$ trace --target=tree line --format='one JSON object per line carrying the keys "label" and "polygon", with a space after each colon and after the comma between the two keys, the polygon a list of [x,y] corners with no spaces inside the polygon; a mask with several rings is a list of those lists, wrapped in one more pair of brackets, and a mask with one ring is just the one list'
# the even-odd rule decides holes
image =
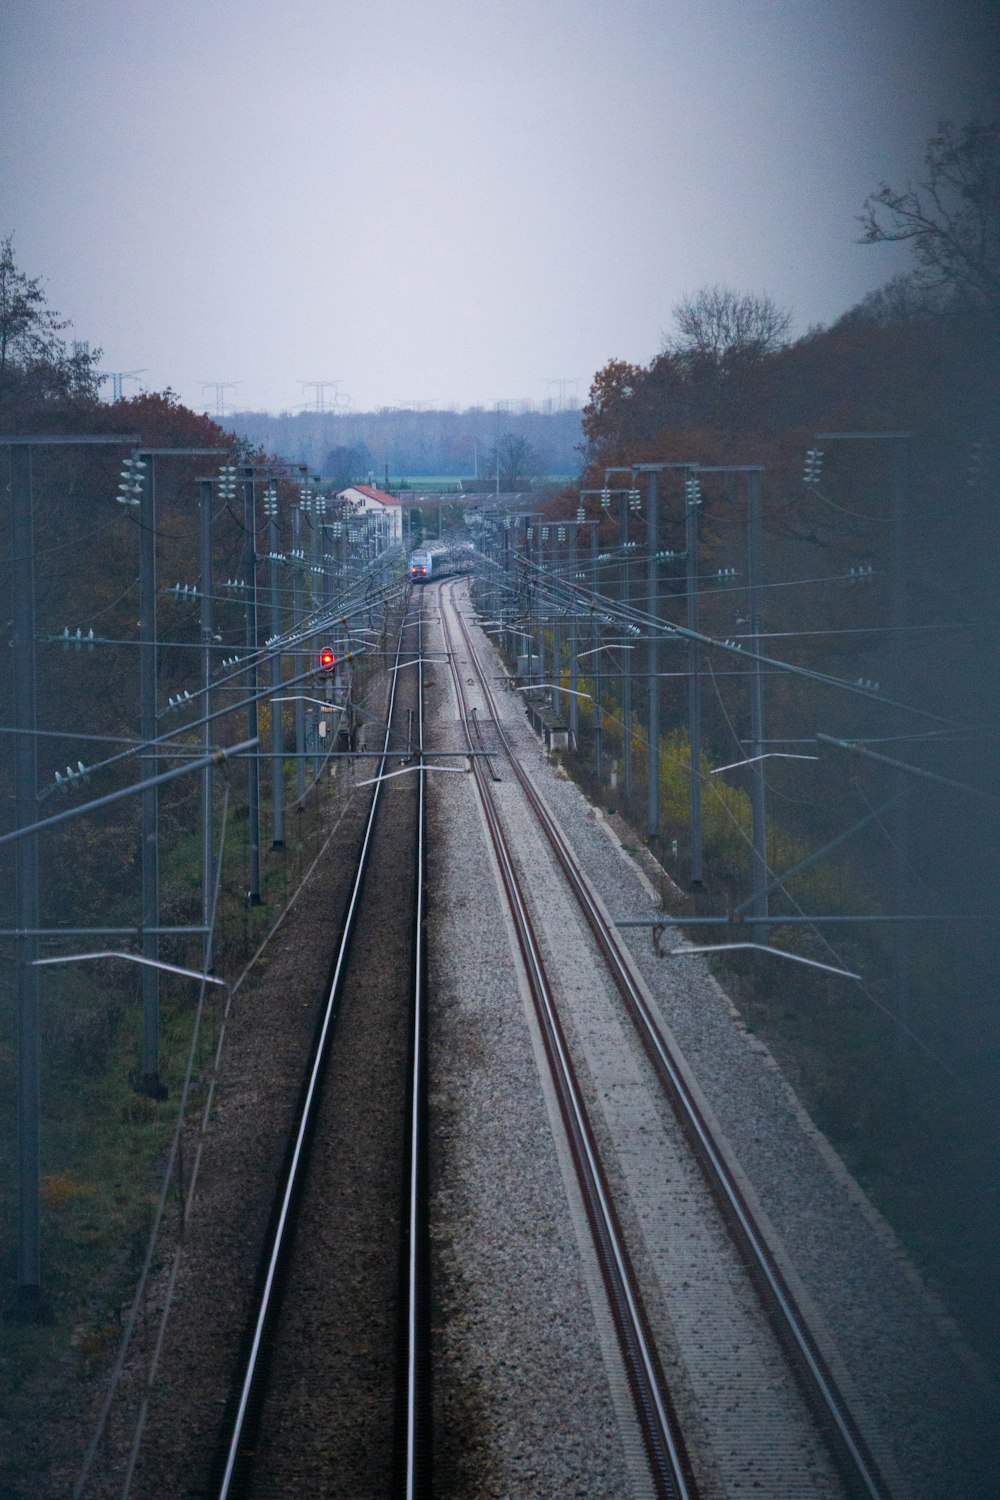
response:
{"label": "tree line", "polygon": [[354,482],[390,483],[427,476],[487,479],[495,474],[497,445],[501,444],[501,468],[510,454],[511,444],[520,444],[517,470],[527,479],[548,475],[575,475],[580,471],[582,448],[580,409],[544,410],[474,407],[463,410],[382,409],[374,412],[314,412],[286,413],[240,412],[227,419],[233,430],[255,445],[308,465],[339,487]]}
{"label": "tree line", "polygon": [[[997,786],[1000,781],[1000,652],[996,607],[1000,576],[1000,122],[941,123],[928,142],[921,172],[902,188],[882,183],[860,208],[857,236],[862,244],[906,243],[912,265],[828,325],[791,339],[789,314],[769,297],[718,286],[702,287],[676,304],[672,329],[648,365],[611,358],[595,375],[582,417],[586,446],[584,477],[558,500],[552,513],[570,519],[611,470],[655,463],[763,466],[764,652],[872,689],[872,705],[774,670],[766,678],[767,733],[785,750],[813,754],[817,730],[917,768],[926,777],[902,776],[909,793],[904,852],[904,911],[922,919],[906,929],[906,1024],[921,1043],[904,1045],[910,1073],[893,1104],[891,1037],[867,1086],[845,1095],[839,1083],[858,1051],[823,1056],[815,1087],[839,1145],[886,1190],[890,1211],[973,1315],[978,1298],[996,1296],[996,1271],[983,1248],[998,1228],[989,1183],[999,1121],[995,1106],[1000,1030],[996,1005],[1000,944],[989,896],[1000,880]],[[768,760],[769,810],[776,845],[785,831],[816,850],[864,814],[867,827],[828,862],[827,898],[846,910],[894,910],[899,825],[877,811],[869,763],[846,755],[818,772],[811,760]],[[704,477],[698,565],[703,629],[717,638],[743,639],[749,627],[745,585],[745,510],[737,477]],[[734,738],[746,720],[737,675],[727,688],[721,658],[705,673],[704,776],[746,753]],[[685,503],[682,481],[663,476],[660,546],[683,550]],[[785,975],[773,1002],[786,1038],[800,1036],[809,1010]],[[662,583],[664,616],[684,624],[684,578],[672,578],[667,564]],[[682,742],[686,720],[683,689],[664,686],[668,728]],[[599,545],[613,554],[623,526],[612,508],[599,515]],[[901,1002],[888,982],[868,986],[885,1024]],[[864,942],[892,952],[893,928],[869,928]],[[626,519],[629,537],[642,547],[645,521],[640,513]],[[984,915],[968,925],[930,919],[947,913]],[[878,1131],[898,1137],[898,1148],[882,1153]],[[714,889],[724,891],[734,872],[720,870]],[[712,582],[729,569],[733,586]]]}

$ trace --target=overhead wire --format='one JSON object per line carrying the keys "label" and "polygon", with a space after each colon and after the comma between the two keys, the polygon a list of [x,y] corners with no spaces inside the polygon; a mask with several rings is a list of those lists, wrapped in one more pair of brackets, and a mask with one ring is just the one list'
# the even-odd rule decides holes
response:
{"label": "overhead wire", "polygon": [[[925,1056],[939,1067],[956,1083],[981,1105],[978,1091],[970,1081],[959,1074],[901,1017],[875,995],[864,979],[860,978],[854,982],[871,1005],[885,1015]],[[809,929],[842,968],[848,968],[846,961],[817,925],[810,925]],[[775,882],[800,916],[809,916],[765,860],[765,867],[771,880]],[[752,841],[724,800],[722,806],[745,842],[752,848]],[[726,710],[720,693],[716,687],[716,696],[724,718],[736,745],[741,744]],[[773,920],[775,926],[780,925],[780,915],[776,915]]]}

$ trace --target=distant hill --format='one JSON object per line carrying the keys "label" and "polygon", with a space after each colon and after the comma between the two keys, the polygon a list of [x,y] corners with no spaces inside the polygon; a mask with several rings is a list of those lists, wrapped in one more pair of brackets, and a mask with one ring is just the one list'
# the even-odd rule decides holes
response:
{"label": "distant hill", "polygon": [[311,469],[339,482],[372,477],[383,483],[387,471],[394,482],[423,476],[466,477],[489,475],[497,437],[515,436],[531,444],[537,474],[575,476],[582,470],[582,441],[581,410],[515,410],[498,415],[494,408],[473,407],[462,411],[383,408],[374,412],[306,412],[293,413],[239,412],[226,418],[226,426],[259,447],[290,462],[308,464]]}

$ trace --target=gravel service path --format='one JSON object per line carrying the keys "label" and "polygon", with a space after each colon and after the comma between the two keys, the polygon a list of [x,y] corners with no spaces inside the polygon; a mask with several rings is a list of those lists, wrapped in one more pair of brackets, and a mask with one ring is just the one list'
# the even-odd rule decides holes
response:
{"label": "gravel service path", "polygon": [[[436,1247],[437,1320],[438,1490],[441,1495],[640,1495],[648,1492],[607,1327],[559,1150],[560,1133],[536,1065],[537,1046],[471,787],[451,777],[432,781],[430,959],[434,1141],[432,1221]],[[824,1348],[896,1495],[925,1500],[992,1495],[973,1424],[993,1399],[980,1374],[909,1268],[890,1232],[808,1119],[765,1048],[745,1033],[733,1007],[698,959],[658,960],[642,934],[628,941],[652,997],[721,1126],[804,1305],[811,1307]],[[616,996],[609,993],[589,936],[510,775],[494,790],[548,943],[546,962],[562,976],[561,1008],[616,1177],[615,1187],[704,1496],[759,1494],[792,1499],[843,1493],[737,1260],[714,1216]],[[654,890],[615,830],[545,756],[514,694],[501,695],[499,713],[533,782],[553,810],[604,904],[618,917],[650,915]],[[439,701],[430,741],[450,750],[463,742],[444,664],[424,669],[429,697]],[[499,679],[502,668],[479,631],[475,649]],[[458,602],[470,612],[464,584]]]}

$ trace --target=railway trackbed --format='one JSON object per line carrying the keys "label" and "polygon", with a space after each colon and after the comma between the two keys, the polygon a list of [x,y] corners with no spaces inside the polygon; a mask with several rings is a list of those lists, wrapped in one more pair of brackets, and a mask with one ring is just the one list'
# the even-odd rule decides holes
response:
{"label": "railway trackbed", "polygon": [[[857,1495],[882,1498],[892,1493],[793,1293],[771,1246],[651,1005],[633,961],[504,731],[500,708],[457,601],[455,584],[441,588],[441,624],[456,702],[470,748],[482,743],[483,720],[489,724],[504,785],[492,787],[477,761],[478,796],[530,996],[568,1162],[589,1230],[617,1349],[604,1360],[625,1381],[631,1400],[623,1431],[635,1492],[662,1495],[729,1495],[750,1486],[770,1496]],[[626,1029],[642,1043],[646,1075],[639,1089],[636,1067],[624,1066],[621,1039]],[[601,1038],[597,1011],[613,1005],[618,1016]],[[622,1111],[601,1104],[627,1091],[633,1103]],[[638,1431],[645,1464],[634,1458]]]}
{"label": "railway trackbed", "polygon": [[371,762],[377,783],[355,878],[329,980],[261,1265],[258,1293],[211,1490],[221,1500],[239,1497],[414,1495],[426,1493],[430,1437],[427,1394],[426,1157],[424,994],[424,796],[420,613],[412,606],[399,634],[381,759]]}
{"label": "railway trackbed", "polygon": [[[823,1326],[702,1097],[625,942],[540,789],[519,725],[474,640],[464,583],[427,587],[390,673],[394,688],[367,874],[360,874],[329,988],[332,1056],[315,1067],[318,1113],[290,1154],[311,1158],[305,1186],[285,1187],[276,1217],[297,1229],[291,1249],[272,1248],[261,1280],[276,1292],[247,1341],[253,1355],[238,1398],[219,1498],[298,1495],[567,1495],[714,1500],[760,1492],[775,1500],[900,1500],[911,1492]],[[424,778],[436,757],[473,775]],[[431,908],[421,908],[428,858]]]}

